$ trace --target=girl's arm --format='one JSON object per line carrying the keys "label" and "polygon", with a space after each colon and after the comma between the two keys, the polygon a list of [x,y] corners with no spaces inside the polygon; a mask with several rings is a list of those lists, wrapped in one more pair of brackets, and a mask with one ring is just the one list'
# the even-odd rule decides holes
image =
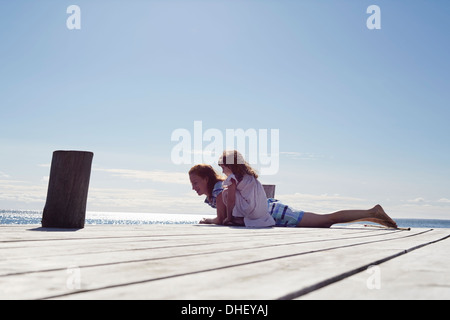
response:
{"label": "girl's arm", "polygon": [[216,220],[215,224],[217,224],[222,225],[227,216],[227,210],[226,206],[223,201],[222,192],[217,196],[216,204],[217,216],[215,219]]}
{"label": "girl's arm", "polygon": [[235,205],[236,193],[236,181],[232,179],[231,181],[231,185],[229,185],[227,190],[228,196],[227,194],[226,213],[226,218],[223,223],[225,224],[228,222],[232,222],[233,216],[232,218],[232,213]]}

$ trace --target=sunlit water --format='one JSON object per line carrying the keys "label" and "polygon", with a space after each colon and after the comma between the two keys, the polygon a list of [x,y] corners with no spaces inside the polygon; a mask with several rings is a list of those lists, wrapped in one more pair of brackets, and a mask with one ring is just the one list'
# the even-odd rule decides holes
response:
{"label": "sunlit water", "polygon": [[[203,217],[213,217],[213,215],[185,214],[134,213],[118,212],[87,212],[86,217],[86,225],[118,224],[197,224]],[[42,215],[42,211],[4,210],[0,210],[0,224],[41,224]],[[424,219],[395,219],[399,227],[424,228],[450,228],[450,220]]]}
{"label": "sunlit water", "polygon": [[[135,213],[113,212],[86,212],[86,224],[89,225],[112,224],[196,224],[204,217],[211,217],[207,215],[187,214],[169,214],[147,213]],[[42,215],[42,211],[0,210],[0,224],[41,224]]]}

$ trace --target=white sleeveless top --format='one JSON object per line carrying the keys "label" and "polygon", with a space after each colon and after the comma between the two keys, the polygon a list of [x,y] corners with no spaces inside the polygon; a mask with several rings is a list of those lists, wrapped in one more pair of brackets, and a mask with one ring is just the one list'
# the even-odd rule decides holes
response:
{"label": "white sleeveless top", "polygon": [[[226,187],[232,184],[232,180],[235,180],[237,185],[235,206],[233,210],[233,216],[240,217],[244,217],[244,222],[246,227],[267,227],[274,226],[275,222],[271,215],[269,214],[266,194],[261,184],[257,179],[250,175],[245,175],[239,183],[234,174],[230,174],[222,185]],[[227,200],[225,196],[224,201]]]}

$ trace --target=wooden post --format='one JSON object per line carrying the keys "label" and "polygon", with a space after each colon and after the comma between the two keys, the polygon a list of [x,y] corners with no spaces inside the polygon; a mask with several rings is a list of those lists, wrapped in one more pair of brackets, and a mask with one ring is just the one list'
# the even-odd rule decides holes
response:
{"label": "wooden post", "polygon": [[265,189],[266,197],[269,198],[274,198],[275,192],[275,185],[263,185],[264,191]]}
{"label": "wooden post", "polygon": [[44,208],[42,222],[42,227],[57,228],[83,228],[85,223],[86,208],[88,192],[93,156],[93,152],[75,151],[55,151],[53,155],[46,203]]}

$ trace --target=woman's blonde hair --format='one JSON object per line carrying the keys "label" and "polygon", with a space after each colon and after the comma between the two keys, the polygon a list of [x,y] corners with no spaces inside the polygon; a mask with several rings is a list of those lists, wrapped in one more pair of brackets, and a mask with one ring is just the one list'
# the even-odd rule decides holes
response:
{"label": "woman's blonde hair", "polygon": [[239,181],[241,181],[244,175],[247,174],[252,176],[257,179],[258,177],[256,172],[245,160],[241,153],[236,150],[226,150],[219,159],[218,164],[220,165],[224,165],[230,169]]}

